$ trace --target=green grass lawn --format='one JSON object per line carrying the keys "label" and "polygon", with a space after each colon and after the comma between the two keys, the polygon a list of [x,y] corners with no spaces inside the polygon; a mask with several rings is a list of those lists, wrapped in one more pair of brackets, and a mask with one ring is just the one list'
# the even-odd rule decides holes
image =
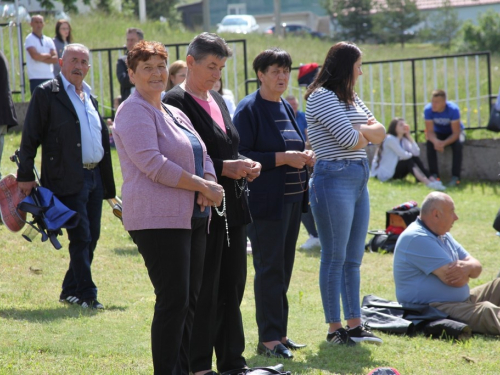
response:
{"label": "green grass lawn", "polygon": [[[150,329],[154,303],[154,294],[141,256],[118,220],[112,214],[110,207],[105,202],[102,224],[102,233],[94,259],[93,276],[99,288],[99,299],[107,308],[101,313],[59,303],[60,286],[69,261],[66,237],[60,237],[64,248],[57,252],[48,242],[41,243],[39,237],[32,243],[25,241],[19,233],[12,233],[0,225],[0,374],[151,374]],[[285,362],[286,369],[295,374],[365,374],[377,366],[393,366],[403,374],[499,374],[500,340],[494,337],[476,336],[466,342],[380,334],[384,341],[382,346],[359,345],[352,348],[329,346],[325,341],[327,326],[324,321],[318,283],[320,250],[304,251],[298,249],[290,290],[288,294],[290,305],[289,336],[298,342],[308,344],[307,348],[296,353],[295,359]],[[455,201],[459,218],[452,230],[453,236],[483,264],[484,270],[480,278],[470,283],[474,286],[490,281],[500,269],[499,250],[500,241],[491,225],[499,205],[497,184],[464,181],[460,188],[448,191]],[[429,189],[409,181],[382,184],[372,179],[369,183],[371,198],[371,229],[385,228],[385,211],[398,204],[411,199],[421,203]],[[362,267],[361,295],[373,294],[395,300],[391,254],[366,253]],[[244,354],[251,366],[274,364],[278,361],[256,356],[257,332],[253,291],[253,259],[249,255],[247,288],[242,306],[246,337],[246,350]],[[8,134],[1,166],[2,174],[15,173],[15,165],[6,158],[19,146],[20,135]],[[122,183],[117,156],[114,151],[115,173],[118,191]],[[298,245],[307,239],[302,227]]]}

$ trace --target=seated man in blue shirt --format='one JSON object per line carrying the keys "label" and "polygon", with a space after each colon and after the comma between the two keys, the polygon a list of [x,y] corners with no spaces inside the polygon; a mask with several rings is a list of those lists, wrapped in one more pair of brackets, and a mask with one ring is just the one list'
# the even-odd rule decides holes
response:
{"label": "seated man in blue shirt", "polygon": [[448,232],[458,217],[455,212],[454,203],[450,196],[440,192],[432,192],[425,199],[422,205],[420,217],[401,234],[397,242],[394,255],[394,276],[398,303],[428,304],[446,313],[453,319],[461,321],[469,325],[473,332],[500,335],[500,278],[470,290],[468,284],[470,278],[478,278],[482,270],[480,262],[469,254]]}
{"label": "seated man in blue shirt", "polygon": [[463,136],[461,137],[463,126],[460,119],[460,112],[458,106],[452,102],[446,100],[446,92],[442,90],[436,90],[432,92],[432,98],[431,103],[427,104],[424,109],[424,113],[427,139],[427,156],[430,174],[439,179],[439,175],[436,151],[443,152],[446,146],[451,146],[453,151],[452,170],[452,178],[448,185],[449,187],[457,186],[460,181],[460,176],[462,160],[462,150]]}

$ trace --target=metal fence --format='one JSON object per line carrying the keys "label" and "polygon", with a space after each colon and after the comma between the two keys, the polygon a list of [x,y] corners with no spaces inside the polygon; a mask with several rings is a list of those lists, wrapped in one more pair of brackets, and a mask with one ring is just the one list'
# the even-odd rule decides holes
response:
{"label": "metal fence", "polygon": [[[85,80],[92,88],[92,94],[96,96],[100,106],[99,110],[103,116],[113,117],[115,110],[113,106],[114,99],[120,95],[120,87],[116,75],[116,68],[117,60],[126,52],[122,46],[113,48],[107,48],[91,49],[89,58],[91,66]],[[10,74],[10,81],[11,89],[14,94],[21,94],[24,102],[24,94],[28,92],[29,85],[24,83],[24,41],[19,38],[22,34],[19,25],[19,32],[14,23],[0,25],[0,50],[4,51],[8,61],[8,67]],[[246,40],[242,39],[226,40],[233,51],[233,56],[226,61],[226,66],[223,72],[224,87],[233,91],[236,103],[241,99],[240,87],[248,77],[247,62],[247,51]],[[169,63],[179,59],[185,59],[188,43],[180,43],[176,44],[164,44],[169,54]]]}
{"label": "metal fence", "polygon": [[[424,130],[423,108],[429,101],[432,90],[440,88],[446,91],[449,98],[460,106],[462,121],[467,129],[476,129],[485,127],[490,114],[492,93],[491,80],[491,61],[489,52],[435,56],[420,58],[400,59],[381,61],[363,62],[363,75],[359,77],[356,89],[358,94],[380,122],[387,125],[395,117],[404,117],[417,135]],[[91,67],[86,79],[93,89],[93,94],[98,98],[101,113],[105,116],[114,116],[113,101],[119,94],[120,87],[115,73],[117,60],[126,51],[121,47],[91,50],[90,59]],[[247,64],[247,48],[245,39],[227,40],[233,51],[233,57],[227,60],[223,75],[224,87],[232,90],[236,104],[245,95],[257,88],[256,79],[249,79]],[[12,24],[0,24],[0,49],[5,51],[9,65],[12,89],[14,93],[24,93],[24,84],[23,53],[18,54],[18,48],[24,52],[23,41],[18,40],[22,30]],[[297,77],[299,67],[293,67],[288,91],[299,99],[300,108],[305,109],[305,102],[303,98],[305,87],[299,87]],[[169,62],[185,58],[188,43],[166,44],[169,55]]]}
{"label": "metal fence", "polygon": [[[404,117],[409,124],[413,124],[413,132],[417,135],[424,130],[423,109],[430,100],[432,91],[436,89],[446,90],[448,99],[454,102],[459,106],[461,113],[461,119],[466,129],[476,129],[486,127],[491,109],[492,89],[491,84],[491,67],[490,52],[474,53],[369,62],[363,62],[363,75],[359,77],[356,90],[360,97],[381,123],[388,125],[393,117]],[[301,108],[305,108],[303,97],[305,93],[305,87],[298,86],[297,76],[299,67],[293,67],[289,88],[289,93],[298,97]]]}

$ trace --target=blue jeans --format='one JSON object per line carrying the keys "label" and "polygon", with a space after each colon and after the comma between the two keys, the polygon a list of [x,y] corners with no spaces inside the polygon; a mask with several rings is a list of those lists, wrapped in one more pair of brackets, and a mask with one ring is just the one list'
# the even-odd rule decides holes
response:
{"label": "blue jeans", "polygon": [[78,226],[72,229],[67,229],[69,244],[70,264],[62,285],[62,294],[76,296],[82,299],[95,299],[97,296],[97,288],[92,279],[91,270],[91,265],[94,253],[100,234],[101,219],[103,200],[103,188],[99,166],[91,170],[84,169],[84,183],[81,190],[76,194],[62,197],[58,196],[61,202],[71,209],[77,212],[80,218]]}
{"label": "blue jeans", "polygon": [[340,312],[340,296],[342,300],[345,320],[360,318],[360,267],[364,252],[364,244],[369,222],[369,196],[367,186],[369,175],[369,167],[366,159],[356,160],[345,159],[333,161],[319,160],[315,165],[314,173],[310,181],[310,202],[317,227],[322,249],[320,268],[320,287],[326,323],[336,323],[341,321]]}

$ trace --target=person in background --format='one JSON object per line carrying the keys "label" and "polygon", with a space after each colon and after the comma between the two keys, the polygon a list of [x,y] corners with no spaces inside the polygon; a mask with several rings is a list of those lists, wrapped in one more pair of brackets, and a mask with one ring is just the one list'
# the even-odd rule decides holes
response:
{"label": "person in background", "polygon": [[34,164],[37,150],[41,144],[41,185],[53,192],[65,206],[79,214],[79,223],[74,229],[67,229],[69,241],[70,266],[64,278],[59,301],[71,304],[79,304],[82,308],[105,309],[97,299],[97,288],[93,280],[91,268],[101,228],[102,200],[116,197],[111,158],[108,129],[97,111],[98,105],[91,93],[91,87],[83,80],[90,69],[88,48],[80,44],[69,44],[65,49],[60,63],[61,72],[58,76],[36,88],[29,104],[22,132],[17,175],[18,187],[27,197],[35,186]]}
{"label": "person in background", "polygon": [[131,82],[128,75],[128,69],[126,64],[127,58],[127,53],[140,41],[144,39],[144,34],[142,30],[138,28],[128,28],[126,32],[126,51],[125,55],[121,57],[117,60],[116,73],[118,80],[120,84],[120,90],[121,100],[125,101],[128,97],[135,89],[134,85]]}
{"label": "person in background", "polygon": [[289,306],[287,296],[294,264],[296,246],[300,225],[301,213],[308,209],[307,183],[308,177],[306,166],[311,166],[315,163],[314,152],[305,149],[305,142],[297,125],[292,108],[281,96],[286,90],[289,82],[292,59],[288,52],[274,47],[259,53],[253,62],[253,67],[260,83],[260,89],[241,100],[235,112],[234,122],[241,139],[239,149],[241,154],[262,164],[262,175],[249,185],[250,192],[249,199],[253,222],[247,226],[247,233],[251,242],[255,272],[254,289],[259,340],[256,353],[270,357],[293,358],[292,350],[300,349],[306,346],[296,343],[288,337],[288,326]]}
{"label": "person in background", "polygon": [[[18,123],[16,113],[12,97],[9,83],[7,59],[6,58],[2,51],[0,51],[0,166],[2,157],[4,145],[4,137],[8,129],[19,124]],[[0,172],[0,180],[2,177],[1,170]]]}
{"label": "person in background", "polygon": [[409,125],[401,118],[395,118],[391,122],[387,131],[387,135],[384,141],[378,148],[372,162],[371,176],[376,177],[383,182],[392,179],[403,179],[410,173],[419,181],[423,183],[428,187],[434,190],[446,190],[441,182],[430,176],[419,157],[420,151],[418,145],[411,136]]}
{"label": "person in background", "polygon": [[[358,78],[362,73],[362,62],[361,51],[354,43],[340,42],[331,47],[320,70],[313,83],[308,87],[305,97],[307,101],[306,114],[309,139],[317,158],[313,176],[310,181],[310,200],[322,247],[319,281],[326,322],[329,326],[326,340],[331,344],[352,345],[356,342],[368,342],[379,343],[383,341],[374,335],[366,324],[362,324],[360,301],[360,268],[364,252],[364,244],[369,222],[370,205],[367,184],[369,177],[369,168],[365,148],[369,142],[377,144],[385,139],[385,128],[376,119],[353,90]],[[342,300],[344,316],[348,326],[343,327],[341,317],[340,300]]]}
{"label": "person in background", "polygon": [[234,97],[233,93],[229,90],[228,89],[224,89],[223,86],[222,78],[221,78],[217,81],[216,81],[213,87],[213,90],[219,93],[223,98],[226,105],[231,116],[231,118],[233,117],[236,106],[234,101]]}
{"label": "person in background", "polygon": [[500,278],[470,289],[470,279],[478,279],[483,269],[481,263],[468,252],[449,232],[458,218],[452,198],[448,195],[441,192],[430,192],[422,204],[420,215],[417,220],[410,224],[399,237],[396,244],[393,261],[393,270],[397,301],[402,304],[413,304],[430,305],[449,315],[450,318],[468,324],[473,332],[492,335],[500,335]]}
{"label": "person in background", "polygon": [[461,119],[459,108],[455,103],[448,101],[444,90],[436,90],[432,92],[432,98],[431,102],[425,106],[424,110],[427,144],[427,156],[429,167],[429,171],[434,178],[439,179],[439,174],[437,158],[437,151],[443,154],[445,147],[450,146],[453,152],[452,167],[452,177],[448,184],[449,187],[454,187],[459,185],[461,171],[463,143],[465,139],[463,132],[464,128]]}
{"label": "person in background", "polygon": [[167,92],[184,81],[186,77],[187,73],[187,65],[185,61],[181,60],[174,61],[169,67],[169,73],[166,91]]}
{"label": "person in background", "polygon": [[[301,217],[301,221],[305,228],[308,233],[309,237],[300,247],[300,248],[308,250],[320,246],[320,242],[319,237],[313,215],[310,206],[307,212],[303,212]],[[307,124],[304,112],[298,110],[299,106],[298,100],[294,95],[289,95],[285,98],[291,106],[294,112],[296,121],[299,128],[303,137],[306,141],[306,149],[311,149],[310,144],[308,140],[307,133]],[[309,172],[312,174],[313,168],[311,168]]]}
{"label": "person in background", "polygon": [[32,95],[37,86],[45,82],[54,78],[53,69],[53,64],[58,64],[58,58],[55,45],[52,39],[44,35],[43,36],[44,20],[41,15],[36,15],[32,17],[30,25],[31,25],[32,31],[26,38],[24,46],[27,52],[26,57],[26,65],[30,86],[30,91]]}
{"label": "person in background", "polygon": [[214,207],[208,234],[202,286],[196,309],[191,338],[190,359],[190,370],[194,375],[212,374],[213,353],[215,348],[218,373],[223,373],[232,370],[237,373],[245,372],[248,367],[244,358],[245,340],[242,318],[240,307],[245,289],[247,270],[246,237],[246,224],[252,220],[248,206],[248,183],[260,176],[261,164],[237,153],[240,137],[232,122],[222,97],[212,89],[214,84],[220,77],[226,61],[233,53],[223,38],[211,33],[203,33],[196,36],[188,46],[186,60],[188,68],[186,80],[166,93],[163,102],[178,108],[186,114],[206,145],[208,153],[213,160],[218,181],[224,187],[225,195],[225,215],[220,215],[222,207],[217,211]]}
{"label": "person in background", "polygon": [[210,206],[221,204],[223,197],[223,187],[217,183],[213,162],[208,155],[206,147],[187,116],[176,108],[162,103],[160,99],[168,81],[167,51],[162,43],[141,41],[128,52],[127,59],[130,79],[137,89],[118,108],[114,135],[123,175],[123,222],[143,258],[156,295],[155,311],[151,329],[154,374],[189,374],[188,354],[192,323],[202,279]]}
{"label": "person in background", "polygon": [[[53,40],[59,60],[61,58],[64,50],[65,46],[73,42],[71,31],[71,27],[69,21],[62,19],[57,21],[55,29],[55,33],[56,35]],[[58,62],[53,64],[54,78],[58,75],[60,71],[60,67]]]}

